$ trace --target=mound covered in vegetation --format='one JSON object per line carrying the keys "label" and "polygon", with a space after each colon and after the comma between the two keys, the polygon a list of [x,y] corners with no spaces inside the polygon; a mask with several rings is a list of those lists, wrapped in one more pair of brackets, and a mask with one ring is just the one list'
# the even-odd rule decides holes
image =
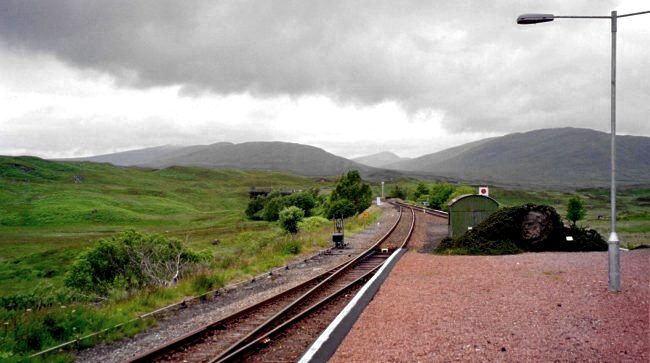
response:
{"label": "mound covered in vegetation", "polygon": [[[607,244],[599,233],[593,230],[574,226],[570,227],[564,226],[559,215],[554,208],[543,205],[526,204],[521,206],[500,209],[478,225],[464,234],[454,239],[447,238],[442,241],[436,251],[440,253],[469,254],[507,254],[528,251],[536,252],[543,251],[602,251],[607,250]],[[567,241],[567,236],[571,237]]]}

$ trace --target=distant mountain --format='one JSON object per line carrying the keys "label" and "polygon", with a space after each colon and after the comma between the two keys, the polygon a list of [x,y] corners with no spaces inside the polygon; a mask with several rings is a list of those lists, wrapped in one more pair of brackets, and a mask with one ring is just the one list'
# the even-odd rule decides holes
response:
{"label": "distant mountain", "polygon": [[[516,133],[479,141],[390,165],[390,167],[397,170],[429,173],[478,182],[492,182],[510,184],[548,186],[608,186],[610,181],[610,134],[589,129],[569,128],[535,130],[524,133]],[[617,183],[622,184],[650,184],[650,137],[626,136],[617,136]]]}
{"label": "distant mountain", "polygon": [[[104,163],[108,163],[120,166],[150,166],[156,164],[161,160],[177,157],[181,155],[188,154],[202,149],[208,147],[208,145],[189,146],[181,146],[165,145],[163,146],[140,149],[88,157],[81,158],[67,159],[77,161],[88,161]],[[229,143],[223,143],[227,144],[233,145]]]}
{"label": "distant mountain", "polygon": [[[280,142],[251,142],[236,144],[223,142],[209,145],[183,146],[162,146],[71,160],[77,161],[107,162],[115,165],[160,168],[172,166],[194,166],[208,168],[284,171],[306,176],[329,176],[340,175],[350,170],[358,170],[364,178],[372,180],[388,180],[407,177],[435,180],[455,180],[473,183],[488,183],[515,186],[559,187],[566,188],[581,187],[608,186],[610,181],[610,134],[589,129],[569,128],[545,129],[480,140],[413,159],[388,162],[400,157],[394,154],[386,152],[350,160],[334,155],[319,148],[300,144]],[[617,140],[617,182],[622,185],[650,184],[650,137],[618,135]]]}
{"label": "distant mountain", "polygon": [[208,145],[186,146],[164,146],[68,160],[79,161],[104,162],[124,166],[135,166],[161,168],[172,166],[192,166],[208,168],[258,170],[272,170],[283,171],[308,176],[327,176],[340,175],[350,170],[358,170],[363,175],[376,178],[391,177],[399,177],[401,173],[393,171],[387,171],[360,164],[332,154],[319,148],[300,144],[280,142],[248,142],[239,144],[227,143],[219,143]]}
{"label": "distant mountain", "polygon": [[412,158],[405,158],[401,157],[391,152],[385,151],[382,152],[366,156],[359,157],[351,159],[351,160],[356,162],[362,164],[374,167],[381,168],[391,164],[398,163],[398,162],[410,160]]}

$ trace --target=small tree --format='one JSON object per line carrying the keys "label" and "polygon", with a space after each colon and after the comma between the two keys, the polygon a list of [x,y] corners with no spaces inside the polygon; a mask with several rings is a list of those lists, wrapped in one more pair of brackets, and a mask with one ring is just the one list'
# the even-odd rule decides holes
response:
{"label": "small tree", "polygon": [[355,215],[356,211],[355,207],[353,203],[346,199],[339,199],[329,205],[327,212],[327,219],[342,218],[346,218]]}
{"label": "small tree", "polygon": [[421,196],[429,194],[429,188],[423,182],[419,182],[417,186],[414,193],[414,196],[416,200]]}
{"label": "small tree", "polygon": [[390,192],[389,193],[389,197],[392,198],[406,199],[407,195],[407,191],[403,188],[402,188],[398,185],[394,185]]}
{"label": "small tree", "polygon": [[334,202],[341,199],[346,199],[351,202],[355,206],[355,210],[359,213],[370,207],[372,200],[372,192],[369,185],[364,183],[363,182],[357,170],[352,170],[341,177],[330,197],[330,201]]}
{"label": "small tree", "polygon": [[267,199],[263,210],[260,212],[262,217],[266,221],[277,221],[279,217],[279,213],[286,205],[286,199],[279,196]]}
{"label": "small tree", "polygon": [[454,186],[448,183],[440,183],[432,185],[429,191],[429,204],[431,208],[441,209],[446,206],[445,202],[447,202],[454,191],[455,190]]}
{"label": "small tree", "polygon": [[290,206],[280,211],[279,216],[279,220],[282,227],[285,231],[292,233],[298,233],[298,223],[304,218],[304,213],[302,209],[298,207],[294,206]]}
{"label": "small tree", "polygon": [[583,219],[586,214],[586,210],[582,201],[579,196],[575,196],[570,198],[567,204],[566,218],[571,221],[574,226],[578,220]]}
{"label": "small tree", "polygon": [[286,202],[287,206],[295,206],[303,210],[306,217],[311,216],[311,211],[316,205],[316,200],[311,192],[298,192],[286,197]]}
{"label": "small tree", "polygon": [[259,197],[253,198],[249,200],[245,213],[247,217],[252,220],[262,220],[261,212],[265,206],[266,197]]}

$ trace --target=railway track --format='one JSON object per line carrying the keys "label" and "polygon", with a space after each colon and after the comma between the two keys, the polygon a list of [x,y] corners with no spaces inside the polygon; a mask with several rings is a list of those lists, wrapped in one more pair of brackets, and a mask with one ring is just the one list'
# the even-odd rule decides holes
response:
{"label": "railway track", "polygon": [[409,204],[397,201],[391,201],[392,204],[406,208],[410,208],[414,210],[420,211],[424,213],[443,218],[447,218],[449,217],[448,213],[443,211],[424,207],[416,206]]}
{"label": "railway track", "polygon": [[153,350],[134,358],[130,362],[220,362],[245,360],[250,361],[296,361],[355,293],[379,268],[395,249],[402,248],[406,245],[415,225],[415,214],[412,206],[393,204],[400,209],[400,216],[390,230],[369,248],[358,256],[308,281],[282,293],[205,326]]}

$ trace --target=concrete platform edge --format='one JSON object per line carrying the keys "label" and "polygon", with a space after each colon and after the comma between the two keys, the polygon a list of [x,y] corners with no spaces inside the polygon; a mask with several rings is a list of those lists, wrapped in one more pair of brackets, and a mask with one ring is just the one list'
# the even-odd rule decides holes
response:
{"label": "concrete platform edge", "polygon": [[389,274],[393,267],[407,250],[405,249],[399,249],[394,252],[376,274],[370,279],[324,331],[301,358],[299,363],[316,362],[326,362],[335,352],[361,314],[372,299]]}

